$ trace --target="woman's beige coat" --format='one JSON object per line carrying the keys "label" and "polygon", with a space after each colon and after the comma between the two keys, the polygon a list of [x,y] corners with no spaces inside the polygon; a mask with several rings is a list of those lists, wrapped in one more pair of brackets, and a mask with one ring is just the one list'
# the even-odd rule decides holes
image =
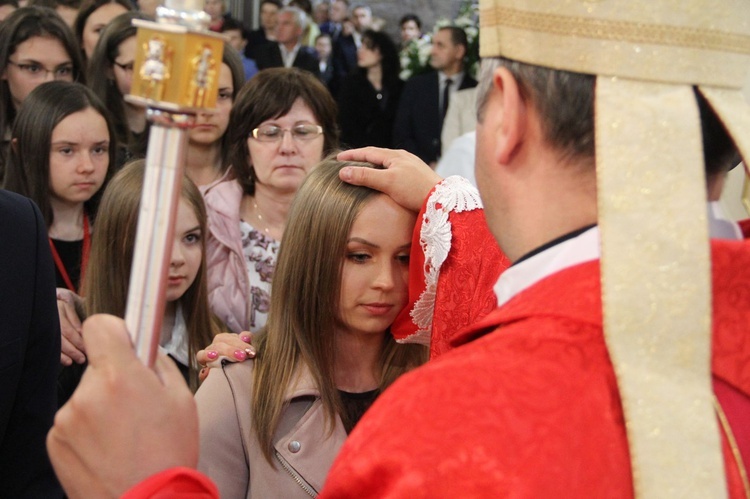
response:
{"label": "woman's beige coat", "polygon": [[200,450],[199,469],[210,477],[218,486],[222,499],[261,498],[303,498],[313,496],[321,490],[328,472],[347,435],[338,416],[332,435],[326,429],[323,407],[308,368],[301,369],[295,384],[287,390],[286,400],[290,403],[283,415],[274,440],[275,455],[273,468],[261,453],[253,428],[251,416],[252,385],[254,361],[226,365],[221,369],[213,369],[208,377],[196,394],[200,428]]}

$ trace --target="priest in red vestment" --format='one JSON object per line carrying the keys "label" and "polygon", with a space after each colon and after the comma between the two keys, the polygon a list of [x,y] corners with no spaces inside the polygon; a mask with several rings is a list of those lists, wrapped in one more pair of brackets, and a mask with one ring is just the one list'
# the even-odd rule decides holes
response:
{"label": "priest in red vestment", "polygon": [[[513,265],[502,274],[495,287],[499,308],[477,324],[451,338],[453,350],[398,380],[370,409],[345,444],[328,477],[322,497],[749,497],[747,464],[750,460],[750,248],[735,223],[722,220],[712,203],[706,216],[706,184],[710,195],[739,152],[750,155],[750,110],[739,93],[750,52],[735,43],[750,43],[750,26],[743,20],[731,21],[743,7],[738,2],[566,2],[481,0],[483,66],[479,92],[476,176],[490,229]],[[363,149],[345,157],[393,164],[398,154]],[[354,183],[370,183],[370,179],[351,173]],[[707,242],[716,231],[726,234]]]}

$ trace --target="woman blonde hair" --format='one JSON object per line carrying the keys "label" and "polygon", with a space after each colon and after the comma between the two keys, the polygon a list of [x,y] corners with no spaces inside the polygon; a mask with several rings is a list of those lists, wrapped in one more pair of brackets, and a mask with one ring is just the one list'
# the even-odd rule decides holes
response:
{"label": "woman blonde hair", "polygon": [[[136,231],[145,166],[145,160],[135,160],[124,167],[111,181],[101,200],[99,216],[94,227],[89,265],[84,284],[86,300],[86,315],[105,313],[124,318],[134,250]],[[188,334],[188,353],[191,360],[190,373],[190,385],[194,391],[197,387],[197,366],[194,359],[194,353],[210,344],[218,329],[209,308],[206,282],[205,237],[207,233],[205,208],[202,197],[196,186],[187,177],[183,177],[181,197],[190,207],[199,221],[202,253],[201,265],[194,281],[179,300],[182,305]]]}
{"label": "woman blonde hair", "polygon": [[[266,458],[272,464],[273,437],[284,409],[285,390],[294,383],[297,371],[303,364],[308,368],[319,390],[329,431],[333,431],[336,414],[340,417],[345,427],[349,426],[340,395],[334,382],[335,332],[338,326],[341,278],[347,243],[352,226],[361,209],[378,192],[368,188],[346,184],[339,179],[339,170],[346,165],[376,167],[367,163],[345,163],[330,158],[325,160],[312,171],[299,190],[292,205],[275,272],[268,323],[255,342],[258,350],[253,385],[252,419],[257,437]],[[427,349],[420,345],[398,345],[388,332],[384,338],[380,359],[379,388],[381,392],[403,373],[427,361]]]}

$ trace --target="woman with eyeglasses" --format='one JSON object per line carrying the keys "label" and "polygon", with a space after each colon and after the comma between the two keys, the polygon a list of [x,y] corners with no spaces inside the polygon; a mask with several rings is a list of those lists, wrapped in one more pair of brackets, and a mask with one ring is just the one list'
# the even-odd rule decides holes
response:
{"label": "woman with eyeglasses", "polygon": [[209,281],[209,300],[214,312],[233,332],[256,331],[265,325],[269,308],[271,284],[279,247],[293,198],[308,173],[328,154],[338,147],[337,107],[334,100],[320,81],[309,73],[295,68],[273,68],[261,72],[245,84],[236,99],[230,114],[227,138],[229,169],[222,179],[204,190],[209,220],[209,236],[207,242],[207,257]]}
{"label": "woman with eyeglasses", "polygon": [[153,20],[141,12],[126,12],[115,17],[103,30],[89,61],[87,75],[88,85],[106,105],[111,112],[119,143],[122,150],[117,162],[121,164],[132,158],[145,156],[148,132],[147,133],[146,107],[130,104],[124,100],[124,96],[130,93],[133,73],[133,67],[137,50],[136,37],[136,28],[132,23],[133,19]]}
{"label": "woman with eyeglasses", "polygon": [[20,106],[33,89],[44,82],[55,80],[83,82],[83,65],[75,38],[71,30],[52,9],[31,6],[18,9],[0,24],[0,66],[3,75],[0,84],[0,181],[3,177],[10,139],[10,129]]}

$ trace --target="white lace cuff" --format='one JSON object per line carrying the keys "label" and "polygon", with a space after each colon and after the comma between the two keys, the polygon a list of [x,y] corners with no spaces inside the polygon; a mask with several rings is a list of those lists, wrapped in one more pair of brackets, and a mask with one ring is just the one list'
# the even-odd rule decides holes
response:
{"label": "white lace cuff", "polygon": [[399,341],[403,343],[415,343],[430,345],[433,318],[438,281],[441,267],[450,253],[452,236],[452,229],[448,214],[453,211],[459,213],[482,208],[481,199],[475,187],[461,176],[451,176],[439,183],[428,199],[420,232],[420,245],[425,256],[424,275],[426,286],[410,313],[413,322],[417,327],[416,333]]}

